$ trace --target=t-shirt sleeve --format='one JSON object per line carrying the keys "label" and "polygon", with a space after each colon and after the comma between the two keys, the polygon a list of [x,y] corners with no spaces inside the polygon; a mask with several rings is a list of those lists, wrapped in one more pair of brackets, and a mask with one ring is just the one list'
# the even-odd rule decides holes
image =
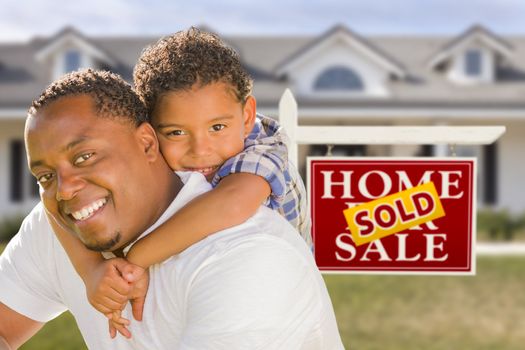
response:
{"label": "t-shirt sleeve", "polygon": [[245,140],[245,146],[244,150],[224,163],[216,174],[212,182],[212,186],[216,186],[220,181],[224,177],[234,173],[249,173],[263,177],[269,184],[271,188],[271,194],[266,205],[273,209],[280,207],[283,203],[286,193],[287,184],[290,180],[288,168],[288,137],[282,128],[275,121],[268,118],[259,116],[252,132]]}
{"label": "t-shirt sleeve", "polygon": [[298,349],[314,328],[314,324],[321,306],[313,270],[299,254],[283,243],[269,239],[257,239],[252,236],[251,240],[226,249],[227,253],[208,262],[203,266],[194,279],[187,294],[186,326],[183,331],[180,349]]}
{"label": "t-shirt sleeve", "polygon": [[45,216],[43,209],[39,204],[24,220],[19,232],[9,243],[0,257],[0,301],[17,312],[38,322],[47,322],[65,311],[66,307],[61,301],[57,291],[58,281],[53,262],[57,242]]}

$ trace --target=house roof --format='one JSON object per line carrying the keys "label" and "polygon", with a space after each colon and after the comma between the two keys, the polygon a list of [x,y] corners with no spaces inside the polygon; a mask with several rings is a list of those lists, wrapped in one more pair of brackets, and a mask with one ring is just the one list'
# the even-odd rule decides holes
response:
{"label": "house roof", "polygon": [[[319,106],[352,108],[366,106],[418,106],[425,105],[431,108],[458,106],[522,106],[525,94],[525,37],[506,36],[501,44],[512,48],[512,65],[498,68],[498,80],[491,84],[479,84],[466,87],[456,85],[448,80],[439,72],[429,69],[428,64],[429,58],[451,45],[460,38],[429,36],[369,36],[360,39],[353,32],[351,37],[361,41],[377,55],[406,71],[406,78],[387,82],[390,94],[388,98],[335,99],[327,97],[322,99],[303,96],[296,96],[300,108],[315,103]],[[335,31],[346,31],[339,26],[320,36],[224,36],[225,40],[237,49],[245,66],[255,78],[254,93],[261,107],[276,108],[280,97],[285,88],[290,87],[290,82],[277,74],[278,70],[310,47]],[[30,103],[49,83],[50,76],[35,58],[36,54],[48,45],[52,38],[37,38],[25,43],[0,43],[0,109],[17,108],[27,109]],[[112,57],[115,65],[110,68],[131,82],[133,66],[145,46],[157,41],[158,37],[88,37],[81,35],[94,47]]]}
{"label": "house roof", "polygon": [[337,25],[319,37],[312,40],[298,50],[293,54],[285,58],[276,68],[276,72],[280,75],[284,73],[288,70],[288,67],[298,60],[306,56],[308,52],[312,50],[323,42],[332,37],[338,35],[345,37],[352,41],[353,41],[366,50],[368,54],[380,64],[397,76],[403,77],[407,74],[402,64],[400,63],[386,52],[372,43],[346,27],[341,25]]}
{"label": "house roof", "polygon": [[484,41],[491,49],[506,57],[511,57],[513,46],[507,41],[493,33],[486,28],[480,25],[474,25],[460,35],[448,42],[433,55],[429,65],[432,68],[437,66],[441,63],[446,60],[465,42],[473,38],[477,37]]}
{"label": "house roof", "polygon": [[43,61],[59,49],[61,45],[69,41],[76,42],[76,45],[80,46],[79,48],[89,53],[93,56],[111,65],[117,65],[117,63],[112,56],[111,51],[108,51],[101,48],[94,42],[88,38],[71,26],[67,26],[50,38],[43,41],[45,42],[35,55],[36,61]]}

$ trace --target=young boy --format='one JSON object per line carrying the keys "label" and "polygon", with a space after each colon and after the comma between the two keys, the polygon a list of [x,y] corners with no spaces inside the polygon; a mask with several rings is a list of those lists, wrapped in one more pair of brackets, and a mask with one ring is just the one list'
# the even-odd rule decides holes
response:
{"label": "young boy", "polygon": [[[282,214],[297,229],[311,248],[310,221],[304,186],[295,168],[287,163],[286,136],[274,120],[256,114],[256,100],[251,94],[252,80],[241,65],[238,55],[216,36],[193,28],[160,40],[143,52],[135,68],[134,79],[136,90],[148,109],[150,120],[157,133],[162,153],[173,171],[199,171],[213,184],[214,190],[202,195],[180,210],[163,225],[134,244],[127,254],[126,260],[145,269],[178,253],[210,234],[241,223],[253,215],[262,203]],[[137,282],[130,285],[121,277],[129,266],[121,260],[115,259],[106,261],[97,253],[91,252],[56,226],[57,235],[85,283],[89,300],[94,307],[107,315],[122,309],[128,300],[142,295],[139,289],[147,289],[147,281]],[[119,318],[116,312],[112,323],[124,336],[131,336],[125,327],[128,322]],[[116,334],[112,328],[112,338]]]}

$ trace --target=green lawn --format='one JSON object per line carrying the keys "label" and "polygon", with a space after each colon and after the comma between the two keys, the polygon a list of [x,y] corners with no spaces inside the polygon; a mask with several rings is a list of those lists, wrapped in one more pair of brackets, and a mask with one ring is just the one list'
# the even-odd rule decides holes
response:
{"label": "green lawn", "polygon": [[525,257],[478,257],[478,275],[472,277],[386,276],[359,276],[329,275],[325,277],[336,312],[340,332],[343,338],[346,348],[365,350],[379,349],[384,350],[397,349],[402,350],[483,349],[525,349],[525,280],[524,276]]}
{"label": "green lawn", "polygon": [[[525,257],[478,257],[478,274],[472,277],[385,276],[324,275],[334,306],[341,335],[347,349],[370,350],[374,349],[387,350],[421,350],[463,349],[490,350],[524,349],[525,340],[525,280],[523,271],[525,267]],[[70,314],[66,313],[47,325],[20,349],[80,349],[85,348]]]}
{"label": "green lawn", "polygon": [[68,311],[47,324],[32,338],[22,346],[19,348],[22,350],[75,350],[87,349],[73,317]]}

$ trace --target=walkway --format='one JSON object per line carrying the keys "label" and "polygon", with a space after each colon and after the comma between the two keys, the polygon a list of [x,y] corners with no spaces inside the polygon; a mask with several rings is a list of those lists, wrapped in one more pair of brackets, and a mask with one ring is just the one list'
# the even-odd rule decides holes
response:
{"label": "walkway", "polygon": [[492,243],[484,242],[480,242],[476,244],[476,254],[479,256],[491,256],[514,255],[525,255],[525,242],[516,242],[512,243],[504,242],[490,242]]}

